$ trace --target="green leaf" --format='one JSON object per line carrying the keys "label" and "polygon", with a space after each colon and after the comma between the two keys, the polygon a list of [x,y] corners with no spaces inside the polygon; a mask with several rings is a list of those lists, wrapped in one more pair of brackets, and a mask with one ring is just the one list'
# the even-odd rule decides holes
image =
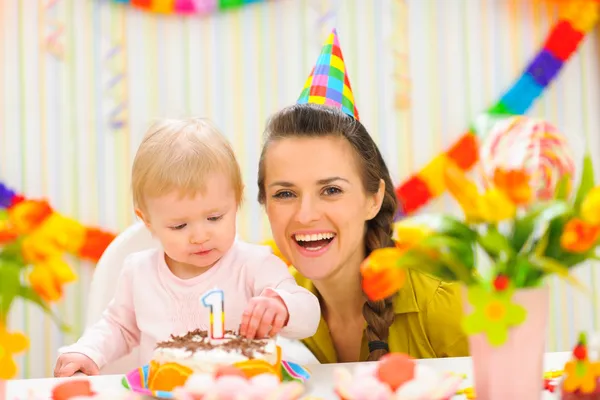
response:
{"label": "green leaf", "polygon": [[565,215],[572,213],[572,209],[570,205],[564,201],[560,200],[556,200],[548,203],[543,203],[533,207],[522,217],[515,220],[512,232],[509,237],[510,244],[516,252],[528,252],[532,250],[533,245],[538,239],[544,235],[549,223],[554,220]]}
{"label": "green leaf", "polygon": [[534,286],[539,274],[533,267],[529,261],[524,256],[520,256],[515,258],[514,262],[511,265],[511,270],[509,276],[511,276],[514,284],[516,288],[522,288],[530,286]]}
{"label": "green leaf", "polygon": [[410,265],[411,268],[435,276],[440,279],[446,281],[460,281],[470,285],[474,280],[474,255],[472,246],[463,240],[449,236],[439,235],[433,235],[426,238],[419,244],[405,254],[401,259],[401,265]]}
{"label": "green leaf", "polygon": [[21,271],[20,266],[16,263],[5,260],[0,260],[0,322],[4,322],[9,312],[12,302],[19,292]]}
{"label": "green leaf", "polygon": [[590,154],[586,152],[583,162],[583,166],[581,179],[579,187],[576,196],[574,204],[575,209],[579,211],[582,202],[587,194],[594,186],[594,171],[593,162]]}
{"label": "green leaf", "polygon": [[22,248],[21,243],[23,239],[19,238],[18,239],[10,243],[4,245],[0,252],[0,260],[6,260],[13,263],[17,264],[20,268],[24,268],[26,265],[22,255]]}
{"label": "green leaf", "polygon": [[553,259],[546,257],[541,257],[533,255],[530,258],[531,265],[532,265],[538,268],[545,274],[556,274],[567,282],[580,289],[587,295],[591,295],[591,291],[571,274],[570,275],[569,269],[567,266]]}
{"label": "green leaf", "polygon": [[501,259],[505,260],[513,256],[515,252],[507,237],[500,233],[496,226],[488,225],[484,234],[477,234],[477,242],[495,263]]}
{"label": "green leaf", "polygon": [[18,294],[21,297],[26,300],[34,303],[38,305],[45,312],[46,312],[62,331],[67,333],[71,331],[70,327],[62,322],[59,316],[58,317],[50,307],[47,302],[42,299],[31,287],[25,286],[20,286]]}
{"label": "green leaf", "polygon": [[568,199],[570,187],[570,182],[572,178],[571,174],[562,175],[555,189],[555,195],[554,197],[556,200],[567,201]]}
{"label": "green leaf", "polygon": [[477,235],[475,231],[463,222],[453,217],[446,215],[438,215],[425,214],[411,217],[405,221],[412,225],[421,225],[433,231],[439,235],[461,238],[468,241],[474,241]]}

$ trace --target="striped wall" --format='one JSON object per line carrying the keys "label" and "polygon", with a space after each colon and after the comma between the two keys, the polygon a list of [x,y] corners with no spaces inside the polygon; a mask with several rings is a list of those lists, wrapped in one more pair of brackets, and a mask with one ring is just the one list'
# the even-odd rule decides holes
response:
{"label": "striped wall", "polygon": [[[146,128],[155,117],[199,115],[213,119],[235,144],[247,184],[247,201],[239,220],[240,236],[255,242],[269,237],[268,223],[257,203],[255,183],[261,131],[268,114],[295,101],[330,27],[336,24],[362,119],[382,149],[396,182],[421,167],[462,132],[470,120],[502,94],[540,46],[552,22],[557,18],[556,0],[286,0],[246,6],[240,10],[203,17],[156,16],[101,0],[0,0],[0,180],[31,197],[46,197],[62,213],[118,232],[133,222],[129,189],[129,170],[134,152]],[[600,154],[600,96],[599,41],[595,31],[531,113],[554,123],[569,137],[580,158],[587,135],[593,155]],[[65,300],[56,308],[74,328],[72,334],[62,334],[35,308],[18,304],[11,315],[12,328],[25,330],[32,338],[31,352],[19,359],[22,377],[50,376],[57,347],[76,339],[85,320],[86,294],[94,266],[73,261],[80,274],[80,282],[69,287]],[[563,285],[553,281],[549,350],[566,349],[573,343],[577,329],[599,329],[589,298]],[[587,266],[576,271],[582,281],[597,285],[599,274]],[[446,196],[428,207],[429,211],[457,210]],[[597,303],[599,294],[595,289],[590,298]]]}

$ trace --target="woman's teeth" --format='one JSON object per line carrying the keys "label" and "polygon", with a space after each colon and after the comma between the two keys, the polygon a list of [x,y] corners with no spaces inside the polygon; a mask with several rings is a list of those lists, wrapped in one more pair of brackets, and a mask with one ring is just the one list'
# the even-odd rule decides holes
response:
{"label": "woman's teeth", "polygon": [[294,235],[296,242],[301,246],[307,250],[311,251],[315,251],[319,250],[331,242],[335,236],[335,234],[330,232],[324,232],[326,233],[310,234],[298,234]]}

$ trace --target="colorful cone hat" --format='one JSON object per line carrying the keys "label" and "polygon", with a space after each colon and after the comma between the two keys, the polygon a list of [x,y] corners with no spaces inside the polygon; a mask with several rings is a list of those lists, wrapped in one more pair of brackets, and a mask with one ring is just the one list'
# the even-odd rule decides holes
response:
{"label": "colorful cone hat", "polygon": [[355,103],[354,98],[345,65],[338,38],[337,31],[333,29],[322,49],[316,64],[306,82],[302,92],[297,102],[299,104],[304,104],[308,103],[329,105],[340,109],[345,113],[359,121],[359,115]]}

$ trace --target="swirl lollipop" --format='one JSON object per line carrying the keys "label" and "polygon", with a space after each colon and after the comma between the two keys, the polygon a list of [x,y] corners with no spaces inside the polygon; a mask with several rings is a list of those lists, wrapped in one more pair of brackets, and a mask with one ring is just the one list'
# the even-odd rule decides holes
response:
{"label": "swirl lollipop", "polygon": [[565,138],[560,134],[556,128],[547,122],[522,116],[516,116],[501,121],[495,124],[481,148],[480,157],[481,165],[486,176],[493,177],[495,169],[500,168],[507,170],[524,170],[530,177],[530,183],[533,194],[533,200],[548,200],[553,197],[557,186],[564,176],[569,176],[568,188],[570,188],[574,172],[574,163],[571,150]]}

